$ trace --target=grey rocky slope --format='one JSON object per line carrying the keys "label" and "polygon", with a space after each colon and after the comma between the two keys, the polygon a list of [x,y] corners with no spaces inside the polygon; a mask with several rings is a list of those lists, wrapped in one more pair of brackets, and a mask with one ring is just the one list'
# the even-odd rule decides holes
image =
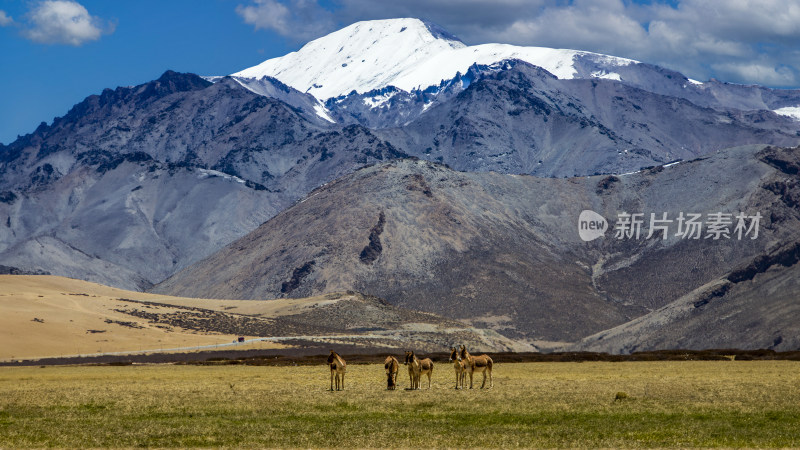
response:
{"label": "grey rocky slope", "polygon": [[779,351],[796,350],[800,345],[800,284],[800,243],[794,242],[772,251],[754,260],[752,264],[710,282],[666,305],[644,316],[614,328],[586,337],[576,344],[564,347],[563,350],[618,353],[679,348],[684,349],[771,349]]}
{"label": "grey rocky slope", "polygon": [[405,155],[357,125],[332,130],[325,121],[282,102],[255,94],[229,78],[212,84],[196,76],[167,72],[159,80],[139,86],[106,91],[75,106],[68,114],[3,148],[0,155],[0,263],[25,271],[42,271],[141,290],[247,233],[315,187],[364,165]]}
{"label": "grey rocky slope", "polygon": [[[740,267],[748,265],[761,254],[800,237],[797,172],[789,173],[800,150],[752,146],[724,150],[705,158],[628,175],[557,179],[489,173],[461,173],[425,161],[403,160],[364,169],[312,192],[307,198],[209,258],[178,273],[153,289],[160,293],[244,299],[266,299],[284,296],[305,296],[351,288],[384,298],[397,305],[441,314],[491,327],[502,334],[531,342],[550,341],[572,342],[647,314]],[[577,234],[577,218],[583,209],[591,209],[610,219],[612,227],[619,212],[668,214],[674,221],[680,213],[761,213],[758,239],[682,239],[674,235],[678,224],[673,223],[668,239],[646,238],[647,223],[641,239],[616,239],[610,230],[604,238],[584,243]]]}
{"label": "grey rocky slope", "polygon": [[715,109],[698,105],[682,98],[654,93],[617,81],[601,79],[560,80],[541,69],[523,62],[512,62],[504,68],[479,77],[465,89],[447,101],[432,107],[418,119],[399,129],[385,130],[390,139],[417,157],[443,162],[458,170],[529,174],[556,177],[605,173],[624,173],[680,159],[686,160],[718,150],[738,145],[768,143],[780,145],[796,145],[800,140],[800,123],[772,112],[731,109]]}
{"label": "grey rocky slope", "polygon": [[[789,236],[771,242],[762,254],[676,299],[668,304],[632,321],[588,337],[565,349],[627,353],[634,351],[679,348],[697,349],[724,348],[795,350],[800,344],[800,274],[800,241]],[[785,153],[773,148],[761,153],[763,160],[768,161],[780,170],[779,175],[761,185],[774,194],[787,209],[770,211],[772,223],[785,224],[789,215],[796,214],[800,205],[800,152]]]}

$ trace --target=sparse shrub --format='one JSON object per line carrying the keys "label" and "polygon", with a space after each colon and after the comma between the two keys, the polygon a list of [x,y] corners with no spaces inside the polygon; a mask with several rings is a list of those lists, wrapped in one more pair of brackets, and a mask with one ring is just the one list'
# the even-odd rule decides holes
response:
{"label": "sparse shrub", "polygon": [[616,393],[614,400],[615,402],[618,401],[623,401],[629,398],[628,394],[624,392],[620,391]]}

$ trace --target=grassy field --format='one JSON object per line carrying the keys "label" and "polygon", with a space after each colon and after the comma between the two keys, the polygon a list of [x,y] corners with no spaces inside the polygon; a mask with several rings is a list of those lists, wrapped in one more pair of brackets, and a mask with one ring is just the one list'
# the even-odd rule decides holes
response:
{"label": "grassy field", "polygon": [[[311,447],[353,446],[358,447],[426,446],[447,447],[581,447],[592,446],[615,447],[800,447],[800,363],[788,361],[721,361],[713,362],[543,363],[495,364],[494,390],[454,391],[451,366],[438,363],[431,391],[386,391],[382,365],[349,365],[345,391],[330,393],[328,367],[183,366],[164,365],[109,367],[96,366],[0,368],[0,447],[181,447],[194,446],[253,447],[276,446]],[[408,375],[401,366],[400,387],[408,387]],[[615,400],[618,391],[627,394],[627,398]]]}

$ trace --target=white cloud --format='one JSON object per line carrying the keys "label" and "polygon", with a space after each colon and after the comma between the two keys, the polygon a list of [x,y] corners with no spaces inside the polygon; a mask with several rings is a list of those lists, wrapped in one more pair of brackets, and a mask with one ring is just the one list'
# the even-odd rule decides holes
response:
{"label": "white cloud", "polygon": [[673,27],[689,33],[705,32],[723,39],[731,39],[749,41],[770,40],[800,37],[800,3],[796,0],[682,0],[675,9],[665,5],[656,5],[652,7],[652,15]]}
{"label": "white cloud", "polygon": [[12,18],[5,13],[5,11],[1,10],[0,11],[0,27],[3,27],[9,25],[13,22]]}
{"label": "white cloud", "polygon": [[236,11],[247,24],[254,25],[256,29],[272,30],[285,37],[298,41],[305,41],[313,39],[333,30],[336,26],[332,20],[333,14],[319,6],[315,0],[292,0],[288,2],[276,0],[254,0],[254,4],[237,6]]}
{"label": "white cloud", "polygon": [[779,86],[785,86],[794,85],[797,81],[794,73],[789,67],[776,67],[771,64],[747,63],[748,62],[740,63],[735,62],[731,63],[714,64],[713,68],[720,76],[728,79],[751,80],[759,84]]}
{"label": "white cloud", "polygon": [[591,45],[593,51],[608,52],[616,50],[621,46],[631,49],[637,49],[646,38],[646,32],[640,24],[626,14],[624,5],[618,0],[589,1],[585,0],[576,0],[572,5],[565,7],[544,7],[539,15],[527,18],[521,17],[514,21],[499,37],[504,40],[519,44],[562,47],[584,49]]}
{"label": "white cloud", "polygon": [[97,40],[105,33],[113,33],[113,26],[104,24],[102,20],[89,14],[86,8],[77,2],[66,0],[48,0],[37,4],[27,17],[30,27],[24,31],[24,36],[35,42],[47,44],[65,44],[79,46],[87,42]]}

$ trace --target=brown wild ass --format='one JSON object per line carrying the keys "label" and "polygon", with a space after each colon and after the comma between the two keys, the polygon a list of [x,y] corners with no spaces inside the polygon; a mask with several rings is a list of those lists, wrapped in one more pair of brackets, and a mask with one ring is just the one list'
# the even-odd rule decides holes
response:
{"label": "brown wild ass", "polygon": [[330,390],[334,391],[334,377],[335,381],[336,390],[344,390],[344,379],[346,368],[346,361],[334,351],[331,349],[327,362],[330,368],[331,374],[331,385]]}
{"label": "brown wild ass", "polygon": [[420,361],[413,351],[406,351],[406,356],[404,364],[408,366],[409,375],[411,383],[410,389],[420,389],[420,379],[422,375],[427,374],[429,382],[428,389],[431,389],[431,379],[433,368],[433,362],[430,358],[426,358]]}
{"label": "brown wild ass", "polygon": [[399,371],[399,361],[393,356],[387,356],[384,364],[387,377],[387,390],[396,390],[396,378]]}
{"label": "brown wild ass", "polygon": [[456,382],[455,389],[464,388],[464,386],[466,375],[466,371],[465,362],[461,358],[458,351],[457,351],[456,347],[452,347],[450,356],[449,361],[453,362],[453,366],[455,371],[456,378]]}
{"label": "brown wild ass", "polygon": [[481,388],[484,389],[488,372],[489,379],[490,381],[490,388],[493,387],[492,371],[493,363],[492,359],[488,355],[474,356],[470,355],[463,344],[461,347],[460,356],[461,360],[465,362],[465,367],[470,379],[470,389],[473,389],[473,372],[478,371],[483,373],[483,382]]}

